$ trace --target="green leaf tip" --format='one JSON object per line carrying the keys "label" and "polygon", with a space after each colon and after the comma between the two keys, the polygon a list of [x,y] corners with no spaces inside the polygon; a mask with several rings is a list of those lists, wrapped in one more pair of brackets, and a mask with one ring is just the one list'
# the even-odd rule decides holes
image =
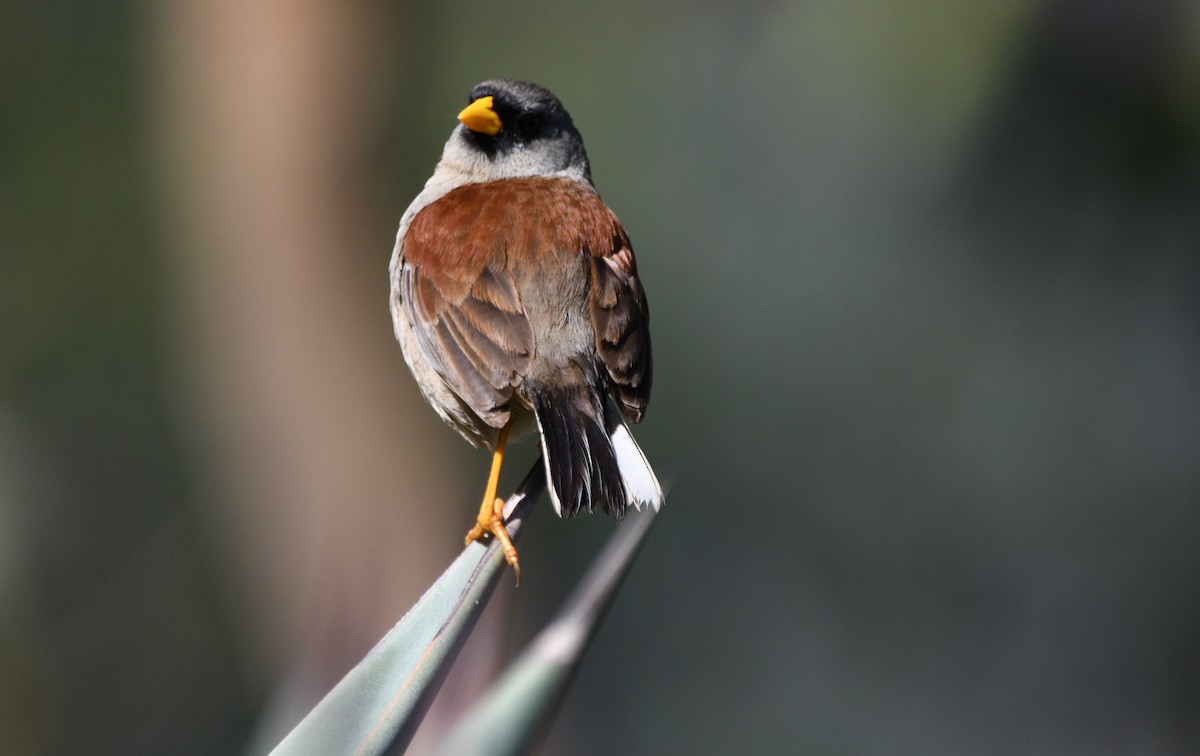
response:
{"label": "green leaf tip", "polygon": [[447,756],[505,756],[526,753],[546,728],[562,700],[578,666],[656,517],[655,510],[649,509],[630,518],[612,536],[589,570],[552,621],[448,735],[438,752]]}
{"label": "green leaf tip", "polygon": [[[374,647],[271,752],[280,756],[327,756],[331,754],[377,754],[401,751],[407,746],[507,565],[497,542],[486,545],[472,542],[398,623]],[[540,459],[506,503],[505,514],[509,533],[515,541],[544,487],[544,467]]]}

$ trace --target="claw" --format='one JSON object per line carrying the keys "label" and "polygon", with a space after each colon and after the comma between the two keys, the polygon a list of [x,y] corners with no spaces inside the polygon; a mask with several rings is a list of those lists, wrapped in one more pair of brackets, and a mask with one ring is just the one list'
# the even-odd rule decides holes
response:
{"label": "claw", "polygon": [[517,551],[511,540],[504,523],[503,515],[504,499],[496,498],[494,505],[494,517],[491,523],[491,533],[501,542],[506,562],[513,567],[516,577],[516,586],[520,586],[521,578],[521,572],[519,564]]}

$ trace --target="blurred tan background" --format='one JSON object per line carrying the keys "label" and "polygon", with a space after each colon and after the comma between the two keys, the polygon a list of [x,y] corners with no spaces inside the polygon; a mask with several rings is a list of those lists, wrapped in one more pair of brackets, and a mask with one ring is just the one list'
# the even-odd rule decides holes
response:
{"label": "blurred tan background", "polygon": [[[1185,2],[653,3],[572,8],[560,3],[110,2],[16,0],[0,10],[0,366],[0,753],[253,754],[278,737],[392,625],[458,552],[486,473],[487,457],[464,443],[422,403],[390,333],[386,271],[398,217],[430,172],[472,84],[497,75],[538,80],[563,98],[587,142],[597,186],[631,233],[654,314],[656,393],[639,438],[673,494],[544,747],[546,753],[1193,753],[1200,745],[1200,52],[1200,3]],[[521,542],[526,584],[500,599],[418,747],[544,622],[614,526],[600,517],[561,523],[544,507]],[[527,447],[507,471],[511,486],[535,458]]]}

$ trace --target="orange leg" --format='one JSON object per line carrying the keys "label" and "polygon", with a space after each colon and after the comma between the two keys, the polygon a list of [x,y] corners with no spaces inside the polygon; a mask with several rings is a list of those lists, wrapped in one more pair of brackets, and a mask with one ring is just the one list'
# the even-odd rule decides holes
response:
{"label": "orange leg", "polygon": [[521,575],[517,552],[504,525],[503,513],[504,499],[496,496],[503,457],[510,425],[505,425],[500,432],[494,453],[488,482],[475,526],[469,531],[464,542],[468,544],[474,541],[481,541],[489,534],[498,539],[502,545],[506,560],[513,568],[519,586]]}

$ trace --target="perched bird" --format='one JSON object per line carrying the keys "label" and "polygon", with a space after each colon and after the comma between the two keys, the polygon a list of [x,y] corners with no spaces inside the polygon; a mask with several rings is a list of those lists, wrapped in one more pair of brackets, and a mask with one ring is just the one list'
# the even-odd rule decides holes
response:
{"label": "perched bird", "polygon": [[520,579],[519,561],[503,522],[503,500],[495,495],[506,441],[537,428],[550,498],[560,517],[599,509],[619,519],[629,505],[660,507],[664,496],[654,473],[626,425],[642,421],[650,396],[652,371],[648,308],[627,233],[594,189],[581,136],[560,101],[550,91],[529,82],[499,79],[474,87],[432,175],[402,217],[390,266],[390,307],[396,336],[422,393],[440,416],[474,445],[493,450],[492,467],[477,520],[466,543],[492,535],[503,543],[506,558]]}

